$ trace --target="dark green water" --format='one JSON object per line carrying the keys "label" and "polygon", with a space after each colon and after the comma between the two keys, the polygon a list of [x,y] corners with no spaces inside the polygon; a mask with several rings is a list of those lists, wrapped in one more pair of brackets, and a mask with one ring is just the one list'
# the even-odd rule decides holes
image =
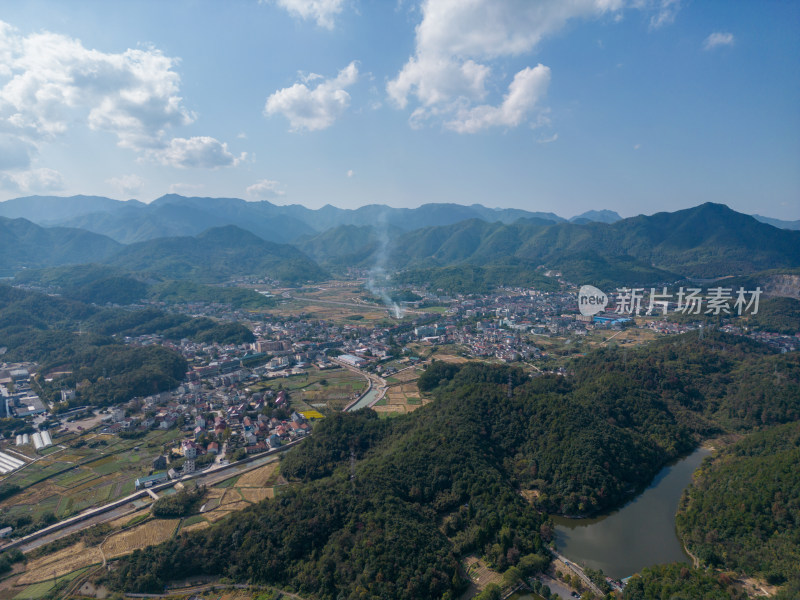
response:
{"label": "dark green water", "polygon": [[556,527],[556,546],[560,553],[572,561],[583,566],[602,569],[606,575],[616,578],[627,577],[648,566],[670,562],[691,562],[678,539],[675,528],[675,515],[682,492],[690,482],[693,473],[710,452],[704,449],[697,449],[694,453],[663,469],[645,491],[618,511],[603,517],[588,519],[568,519],[561,517],[553,517]]}

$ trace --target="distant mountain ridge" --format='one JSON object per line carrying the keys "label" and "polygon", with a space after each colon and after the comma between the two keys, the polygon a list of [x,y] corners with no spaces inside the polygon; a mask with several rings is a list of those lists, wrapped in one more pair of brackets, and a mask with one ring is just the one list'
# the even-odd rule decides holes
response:
{"label": "distant mountain ridge", "polygon": [[623,219],[617,212],[609,210],[589,210],[568,220],[572,223],[582,224],[590,222],[598,222],[610,224]]}
{"label": "distant mountain ridge", "polygon": [[42,227],[23,218],[11,219],[0,217],[0,276],[8,277],[27,269],[94,263],[110,265],[126,271],[156,276],[165,279],[186,279],[208,283],[223,282],[238,276],[267,277],[291,283],[324,279],[329,275],[300,250],[290,245],[270,242],[233,225],[211,228],[195,236],[173,236],[124,245],[105,236],[80,229],[63,227]]}
{"label": "distant mountain ridge", "polygon": [[112,255],[123,246],[108,237],[87,231],[62,227],[44,228],[22,218],[10,218],[0,217],[0,276],[10,276],[23,269],[81,263],[95,261]]}
{"label": "distant mountain ridge", "polygon": [[[446,226],[425,228],[396,234],[376,247],[376,232],[362,233],[363,245],[354,244],[352,235],[337,228],[319,235],[302,245],[317,260],[333,264],[357,257],[361,267],[380,265],[388,269],[432,269],[468,265],[483,267],[513,267],[520,271],[533,271],[540,267],[561,271],[572,281],[606,281],[629,284],[668,282],[687,277],[710,278],[746,274],[773,268],[791,268],[800,266],[800,232],[777,229],[720,204],[707,203],[690,209],[624,219],[611,223],[555,223],[533,219],[520,220],[512,224],[494,223],[473,219]],[[346,256],[337,254],[339,246],[330,242],[341,237],[351,241],[346,247]]]}
{"label": "distant mountain ridge", "polygon": [[315,210],[299,205],[278,206],[267,201],[251,202],[236,198],[217,198],[187,197],[168,193],[149,204],[134,201],[123,201],[91,196],[55,197],[34,196],[0,202],[0,216],[22,217],[41,225],[49,226],[58,225],[83,229],[108,236],[121,243],[130,243],[171,236],[193,236],[211,227],[223,225],[234,225],[274,242],[285,243],[312,236],[341,225],[377,226],[408,231],[423,227],[447,225],[474,218],[490,222],[512,223],[520,219],[540,219],[552,222],[565,222],[563,218],[551,213],[511,209],[489,208],[476,204],[469,206],[450,203],[426,204],[416,208],[394,208],[383,205],[368,205],[355,209],[343,209],[327,205]]}
{"label": "distant mountain ridge", "polygon": [[778,228],[792,230],[800,230],[800,220],[789,221],[767,217],[755,214],[752,216],[759,221],[765,223],[772,225]]}
{"label": "distant mountain ridge", "polygon": [[[189,279],[207,283],[224,281],[237,276],[264,276],[292,283],[317,280],[329,275],[320,265],[337,271],[352,266],[374,270],[418,272],[420,282],[431,275],[430,269],[448,268],[451,277],[502,285],[496,276],[515,282],[540,282],[545,270],[561,271],[568,280],[617,284],[657,284],[683,279],[749,275],[766,270],[800,267],[800,232],[777,228],[720,204],[708,203],[689,209],[617,220],[613,211],[591,211],[567,221],[551,214],[442,204],[425,205],[415,209],[394,209],[376,204],[349,211],[328,206],[315,211],[298,206],[276,206],[267,202],[249,203],[237,198],[189,198],[169,194],[148,205],[84,196],[59,200],[84,210],[109,209],[72,218],[74,222],[91,221],[127,240],[142,236],[145,240],[123,246],[109,237],[76,228],[44,228],[24,219],[0,219],[0,270],[7,274],[28,268],[95,262],[169,279]],[[51,200],[36,198],[30,201],[41,211]],[[327,228],[320,234],[314,228],[327,215]],[[21,200],[10,204],[11,212],[22,212]],[[279,242],[290,237],[294,245]],[[583,221],[590,218],[614,222]],[[417,226],[429,222],[446,224]]]}

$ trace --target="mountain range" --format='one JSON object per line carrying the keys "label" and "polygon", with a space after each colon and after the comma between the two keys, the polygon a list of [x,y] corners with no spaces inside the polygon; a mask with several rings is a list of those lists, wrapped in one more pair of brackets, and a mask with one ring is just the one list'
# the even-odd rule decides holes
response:
{"label": "mountain range", "polygon": [[[55,200],[42,197],[29,199],[41,222],[64,220],[71,205],[78,214],[67,220],[88,227],[42,227],[24,218],[0,218],[0,270],[7,276],[22,269],[93,262],[162,279],[177,279],[216,284],[240,276],[268,277],[293,284],[324,279],[329,272],[355,267],[378,272],[404,271],[407,282],[423,283],[436,277],[432,270],[445,269],[457,279],[471,278],[491,284],[524,285],[542,281],[544,270],[560,270],[569,281],[630,285],[668,283],[688,278],[712,278],[751,274],[768,269],[786,269],[800,267],[800,232],[776,228],[721,204],[707,203],[690,209],[622,219],[610,211],[593,211],[567,221],[553,214],[433,203],[414,209],[394,209],[375,205],[349,211],[328,207],[314,211],[298,206],[276,206],[267,202],[250,203],[234,198],[202,199],[170,195],[147,205],[86,196],[59,199],[63,204],[46,213]],[[0,203],[0,209],[14,216],[25,214],[25,198]],[[91,231],[90,223],[118,227],[114,238]],[[327,213],[326,228],[320,218]],[[131,242],[133,236],[147,239]]]}
{"label": "mountain range", "polygon": [[266,277],[292,283],[327,278],[328,274],[296,247],[267,241],[249,232],[232,225],[211,228],[195,236],[177,236],[160,238],[127,245],[121,244],[106,236],[75,228],[59,227],[41,227],[23,218],[11,219],[0,217],[0,276],[8,277],[28,269],[95,263],[111,266],[117,271],[96,271],[105,278],[115,273],[140,273],[144,276],[172,280],[183,279],[206,283],[223,282],[238,276]]}
{"label": "mountain range", "polygon": [[[280,243],[296,241],[341,225],[376,226],[407,231],[429,226],[448,225],[470,219],[478,219],[489,222],[512,223],[520,219],[536,218],[554,222],[567,221],[554,213],[534,212],[518,209],[492,209],[479,205],[465,206],[451,203],[423,205],[414,209],[369,205],[354,209],[341,209],[328,205],[316,210],[297,205],[278,206],[267,201],[251,202],[235,198],[201,198],[167,194],[147,204],[135,200],[121,201],[95,196],[74,196],[70,197],[36,196],[17,198],[0,203],[0,217],[25,218],[40,225],[73,227],[105,235],[121,243],[130,243],[171,236],[193,236],[212,227],[223,225],[235,225],[266,239]],[[577,222],[597,221],[611,223],[621,218],[612,211],[590,211],[572,219]]]}
{"label": "mountain range", "polygon": [[494,223],[473,219],[451,225],[380,235],[374,229],[339,227],[325,232],[305,242],[302,247],[314,259],[324,264],[355,263],[362,267],[378,264],[388,269],[426,269],[459,265],[490,266],[515,265],[519,268],[534,269],[540,265],[562,271],[571,281],[599,279],[628,284],[674,281],[685,277],[711,278],[750,273],[772,268],[790,268],[800,265],[800,236],[798,232],[777,229],[719,204],[707,203],[690,209],[620,220],[613,223],[555,223],[539,219],[522,219],[512,224]]}

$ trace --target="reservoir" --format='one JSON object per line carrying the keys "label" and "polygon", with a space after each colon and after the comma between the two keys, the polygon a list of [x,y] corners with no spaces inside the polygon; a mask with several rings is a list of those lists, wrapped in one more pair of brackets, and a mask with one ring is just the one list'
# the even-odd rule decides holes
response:
{"label": "reservoir", "polygon": [[588,519],[573,519],[554,517],[556,547],[561,554],[581,566],[604,570],[606,575],[620,579],[632,575],[645,567],[667,562],[691,562],[677,536],[675,525],[675,516],[682,492],[691,481],[692,475],[710,451],[701,448],[677,462],[662,469],[647,489],[621,509],[606,516]]}

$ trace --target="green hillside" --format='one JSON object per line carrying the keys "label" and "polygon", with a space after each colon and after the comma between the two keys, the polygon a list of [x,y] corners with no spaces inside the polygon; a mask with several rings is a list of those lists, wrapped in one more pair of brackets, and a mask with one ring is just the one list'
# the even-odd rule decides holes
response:
{"label": "green hillside", "polygon": [[118,251],[122,246],[110,238],[83,230],[63,227],[43,228],[23,218],[11,219],[0,217],[0,276],[12,276],[24,269],[58,265],[82,263],[104,259]]}
{"label": "green hillside", "polygon": [[718,204],[709,203],[687,210],[624,219],[613,223],[553,223],[537,220],[521,220],[513,224],[489,223],[473,219],[443,227],[428,227],[395,237],[391,242],[388,263],[396,268],[409,270],[430,269],[459,266],[467,264],[481,267],[496,266],[513,259],[522,279],[540,267],[561,271],[569,281],[605,286],[640,285],[671,282],[688,277],[708,278],[747,274],[774,268],[795,268],[800,262],[800,232],[780,230]]}
{"label": "green hillside", "polygon": [[256,309],[274,306],[275,301],[247,288],[208,285],[190,281],[159,281],[143,274],[131,273],[115,267],[93,264],[27,270],[17,274],[13,283],[40,288],[57,293],[66,298],[99,305],[112,304],[126,305],[139,303],[145,300],[175,304],[199,302],[226,304],[235,308]]}
{"label": "green hillside", "polygon": [[163,279],[188,279],[205,283],[222,282],[238,276],[268,277],[291,283],[323,279],[328,276],[318,265],[294,247],[265,241],[253,234],[232,225],[208,230],[194,237],[180,237],[164,238],[128,245],[106,263],[125,270],[146,273]]}
{"label": "green hillside", "polygon": [[800,582],[800,438],[800,423],[791,423],[750,435],[706,462],[696,475],[694,483],[685,493],[677,519],[677,527],[690,550],[706,565],[762,577],[772,584],[782,584],[789,580]]}

